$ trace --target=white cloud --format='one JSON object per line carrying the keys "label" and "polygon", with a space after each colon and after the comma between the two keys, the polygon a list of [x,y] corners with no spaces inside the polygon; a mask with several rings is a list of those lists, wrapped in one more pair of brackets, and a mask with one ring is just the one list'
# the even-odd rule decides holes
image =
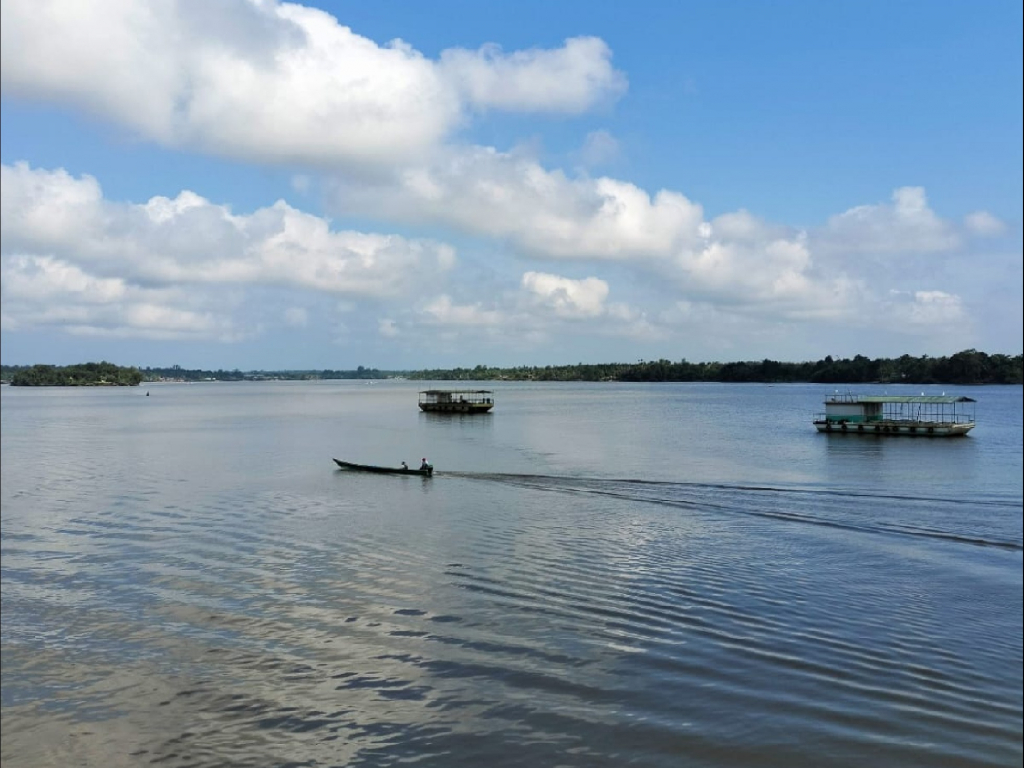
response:
{"label": "white cloud", "polygon": [[325,292],[363,296],[385,296],[403,293],[438,271],[451,268],[455,251],[446,245],[388,235],[331,230],[327,220],[300,211],[281,201],[247,215],[234,215],[227,206],[217,205],[187,190],[174,198],[156,197],[141,205],[104,201],[97,183],[88,176],[76,181],[63,171],[36,170],[22,163],[0,168],[3,249],[56,255],[103,272],[110,271],[129,279],[154,283],[218,283],[291,285]]}
{"label": "white cloud", "polygon": [[[210,318],[193,308],[178,315],[169,304],[180,305],[183,296],[210,296],[209,291],[260,286],[296,288],[360,299],[405,296],[437,282],[455,262],[454,250],[447,245],[389,235],[331,230],[327,220],[297,210],[282,201],[247,215],[238,215],[187,190],[174,198],[156,197],[143,204],[107,202],[95,178],[73,178],[63,170],[45,171],[22,164],[0,166],[0,255],[4,271],[3,292],[5,325],[29,323],[40,315],[25,304],[30,301],[60,303],[61,297],[72,298],[82,306],[126,303],[133,308],[118,315],[137,328],[160,326],[172,333],[207,330],[221,336],[238,332],[211,318],[225,313],[227,308],[212,306]],[[289,309],[285,322],[302,322],[301,313]],[[163,300],[166,312],[155,311]]]}
{"label": "white cloud", "polygon": [[850,301],[848,286],[850,278],[842,271],[827,275],[819,273],[809,246],[806,232],[768,223],[746,211],[742,210],[717,217],[701,226],[702,239],[695,246],[679,249],[659,271],[690,299],[701,301],[714,300],[739,312],[767,312],[823,318],[834,317],[848,309]]}
{"label": "white cloud", "polygon": [[743,209],[737,211],[720,215],[711,221],[708,228],[704,230],[704,237],[708,239],[713,238],[738,244],[753,245],[793,237],[796,233],[791,229],[778,225],[774,225],[755,216]]}
{"label": "white cloud", "polygon": [[[1019,247],[1015,241],[968,264],[965,244],[1006,234],[1009,225],[984,210],[950,222],[931,208],[921,187],[896,188],[889,201],[853,207],[807,229],[779,225],[742,209],[706,221],[702,207],[674,189],[646,189],[622,179],[548,169],[527,152],[449,145],[466,122],[497,111],[577,114],[620,96],[627,87],[605,41],[575,36],[556,48],[505,51],[494,45],[443,51],[430,59],[401,39],[382,44],[357,34],[326,12],[275,0],[226,0],[214,3],[112,0],[5,0],[0,5],[0,71],[5,98],[31,98],[81,108],[159,144],[262,161],[306,163],[291,176],[292,189],[302,195],[328,189],[343,212],[442,226],[494,239],[475,254],[481,264],[513,254],[531,263],[476,284],[484,269],[454,271],[455,252],[445,245],[391,235],[332,230],[329,221],[281,202],[243,215],[188,190],[135,203],[111,203],[93,177],[3,165],[1,264],[4,326],[59,322],[79,333],[239,338],[254,326],[233,313],[251,292],[287,289],[288,297],[267,307],[268,322],[303,327],[310,322],[302,295],[329,294],[334,311],[350,313],[351,338],[416,334],[416,322],[436,333],[475,333],[538,340],[569,328],[653,338],[667,329],[684,331],[715,307],[714,323],[749,335],[811,321],[835,328],[904,326],[937,336],[964,327],[1002,285],[1019,311]],[[606,130],[590,133],[572,159],[585,169],[616,159],[619,144]],[[567,260],[587,264],[584,281],[560,276]],[[379,317],[362,312],[367,302],[396,301]],[[619,298],[632,287],[628,302],[609,302],[610,284]],[[340,176],[326,184],[317,170]]]}
{"label": "white cloud", "polygon": [[98,278],[69,263],[45,256],[16,255],[6,256],[0,262],[3,302],[2,323],[4,330],[45,326],[59,326],[72,335],[124,338],[237,340],[244,335],[232,318],[232,305],[221,296],[215,300],[198,292],[182,291],[174,288],[156,289],[133,285],[120,278]]}
{"label": "white cloud", "polygon": [[120,124],[160,144],[272,162],[390,164],[422,154],[452,134],[470,107],[574,113],[623,91],[625,78],[611,67],[608,46],[594,38],[573,38],[557,49],[503,53],[491,46],[474,52],[458,49],[445,52],[434,62],[398,39],[383,46],[359,35],[322,10],[276,1],[199,3],[104,0],[83,4],[75,0],[6,0],[0,7],[0,71],[4,93],[74,105]]}
{"label": "white cloud", "polygon": [[924,189],[920,187],[901,187],[893,192],[891,204],[864,205],[853,208],[830,218],[825,226],[816,235],[817,247],[840,253],[856,253],[870,256],[899,254],[934,253],[952,250],[960,244],[960,239],[952,226],[937,216],[928,205]]}
{"label": "white cloud", "polygon": [[553,309],[558,316],[566,318],[592,318],[601,315],[605,310],[604,302],[609,292],[608,283],[592,276],[582,280],[576,280],[545,273],[527,272],[522,277],[522,287],[533,296],[537,302]]}
{"label": "white cloud", "polygon": [[967,229],[973,234],[984,237],[994,237],[1003,234],[1007,228],[1004,222],[988,212],[982,211],[977,211],[966,216],[964,222]]}
{"label": "white cloud", "polygon": [[579,113],[591,108],[599,99],[617,96],[626,90],[626,78],[610,66],[611,51],[602,40],[591,36],[567,39],[564,48],[553,50],[536,49],[505,54],[498,45],[487,45],[476,51],[450,49],[441,53],[440,68],[446,78],[455,84],[468,102],[480,108],[494,107],[512,111],[545,111]]}
{"label": "white cloud", "polygon": [[[922,188],[895,189],[891,204],[856,207],[831,218],[820,228],[798,229],[768,222],[742,209],[705,221],[702,208],[675,191],[662,190],[652,195],[630,183],[610,178],[569,177],[560,171],[549,171],[530,157],[478,147],[447,151],[429,164],[412,166],[393,177],[357,187],[336,180],[336,204],[344,209],[377,213],[411,221],[440,222],[472,234],[502,238],[522,255],[539,259],[615,263],[652,283],[649,287],[665,301],[715,302],[729,312],[773,322],[807,321],[860,324],[864,315],[891,316],[892,306],[879,313],[880,295],[893,286],[910,291],[946,290],[936,257],[953,258],[961,241],[956,228],[929,208]],[[564,314],[586,312],[568,301],[564,288],[558,305]],[[915,266],[908,257],[929,257]],[[542,296],[540,282],[533,294],[535,300]]]}
{"label": "white cloud", "polygon": [[493,309],[486,309],[481,302],[472,304],[458,305],[453,302],[450,296],[442,295],[423,306],[422,314],[425,320],[438,325],[453,326],[485,327],[500,325],[505,318],[500,311]]}
{"label": "white cloud", "polygon": [[893,291],[890,297],[895,314],[904,322],[930,330],[936,327],[952,327],[964,321],[965,316],[962,298],[942,291],[921,291],[907,292]]}
{"label": "white cloud", "polygon": [[102,218],[101,210],[103,203],[101,187],[94,177],[86,176],[76,179],[62,169],[51,171],[34,170],[24,163],[18,163],[13,166],[0,165],[0,226],[4,228],[5,248],[11,248],[10,238],[16,236],[14,230],[25,234],[28,239],[40,243],[62,242],[82,237],[96,237]]}
{"label": "white cloud", "polygon": [[645,341],[665,338],[664,328],[652,323],[644,312],[636,310],[623,303],[604,303],[607,286],[602,280],[576,280],[538,273],[527,273],[517,290],[489,297],[485,300],[460,303],[447,294],[443,294],[408,311],[401,336],[429,343],[432,350],[443,354],[455,353],[466,345],[479,344],[508,351],[514,349],[527,353],[556,342],[571,345],[574,339],[615,338]]}
{"label": "white cloud", "polygon": [[354,185],[340,179],[335,183],[336,202],[341,208],[419,221],[440,221],[470,233],[509,238],[522,250],[542,257],[569,258],[623,259],[665,256],[698,238],[703,209],[678,193],[662,189],[653,196],[632,184],[609,178],[570,178],[560,171],[548,171],[532,159],[487,148],[476,147],[440,154],[433,164],[408,167],[391,179]]}
{"label": "white cloud", "polygon": [[9,296],[46,302],[64,297],[75,296],[81,303],[106,304],[123,300],[129,291],[126,281],[119,278],[98,278],[88,274],[75,265],[44,256],[15,255],[4,258],[0,264],[3,270],[3,287],[5,298]]}
{"label": "white cloud", "polygon": [[206,335],[216,329],[216,320],[209,314],[201,314],[187,310],[144,302],[140,302],[123,307],[123,312],[127,326],[144,329],[155,329],[172,335],[189,334]]}

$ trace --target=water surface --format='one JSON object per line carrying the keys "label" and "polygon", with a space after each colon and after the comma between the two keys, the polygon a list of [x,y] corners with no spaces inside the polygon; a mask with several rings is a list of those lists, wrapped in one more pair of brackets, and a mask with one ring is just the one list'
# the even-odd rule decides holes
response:
{"label": "water surface", "polygon": [[[815,386],[495,384],[497,407],[487,416],[421,414],[416,408],[416,382],[273,382],[104,389],[2,389],[2,760],[18,766],[436,765],[687,766],[1004,766],[1022,763],[1022,388],[975,387],[979,425],[969,437],[952,440],[818,435],[809,424],[827,392]],[[365,475],[335,469],[331,458],[396,465],[426,457],[437,467],[434,478]]]}

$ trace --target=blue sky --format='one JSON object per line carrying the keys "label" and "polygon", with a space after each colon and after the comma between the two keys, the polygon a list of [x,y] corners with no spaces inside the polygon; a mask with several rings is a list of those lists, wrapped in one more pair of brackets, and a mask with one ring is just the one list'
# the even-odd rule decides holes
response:
{"label": "blue sky", "polygon": [[966,348],[1019,355],[1022,347],[1022,14],[1019,2],[540,3],[405,2],[297,4],[241,0],[208,3],[4,0],[2,14],[1,352],[4,364],[69,363],[103,359],[125,365],[255,369],[520,365],[653,359],[799,361],[832,356],[946,355]]}

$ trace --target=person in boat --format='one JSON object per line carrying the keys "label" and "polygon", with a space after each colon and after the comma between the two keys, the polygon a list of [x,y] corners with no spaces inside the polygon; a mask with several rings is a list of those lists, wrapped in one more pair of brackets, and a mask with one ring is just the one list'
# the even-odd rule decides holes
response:
{"label": "person in boat", "polygon": [[421,459],[420,471],[421,470],[426,470],[430,468],[430,464],[427,461],[425,457]]}
{"label": "person in boat", "polygon": [[401,462],[401,466],[404,471],[408,471],[410,469],[409,468],[407,464],[404,460]]}

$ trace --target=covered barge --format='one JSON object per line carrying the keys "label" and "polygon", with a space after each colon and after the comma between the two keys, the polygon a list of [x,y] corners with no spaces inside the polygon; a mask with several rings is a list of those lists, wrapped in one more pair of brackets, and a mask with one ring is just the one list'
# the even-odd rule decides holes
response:
{"label": "covered barge", "polygon": [[447,390],[433,389],[419,392],[419,408],[424,412],[463,413],[476,414],[489,412],[494,407],[493,394],[490,390]]}
{"label": "covered barge", "polygon": [[825,411],[815,415],[813,423],[818,432],[833,434],[861,434],[939,437],[963,436],[975,427],[974,399],[963,396],[897,396],[885,395],[877,396],[848,394],[834,394],[824,401]]}

